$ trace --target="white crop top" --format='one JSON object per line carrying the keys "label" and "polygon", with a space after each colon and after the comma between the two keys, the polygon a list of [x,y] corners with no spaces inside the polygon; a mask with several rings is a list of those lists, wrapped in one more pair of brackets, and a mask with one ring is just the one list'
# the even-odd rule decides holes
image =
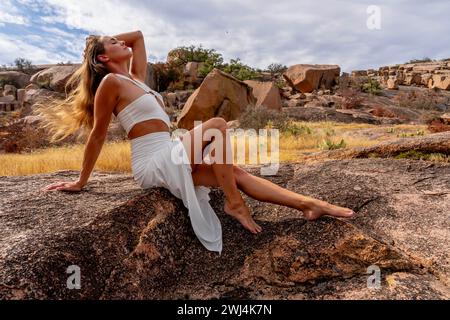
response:
{"label": "white crop top", "polygon": [[136,99],[125,107],[117,114],[117,118],[122,126],[128,134],[134,125],[145,120],[155,119],[159,119],[165,122],[170,129],[171,127],[171,122],[169,117],[157,100],[159,98],[163,106],[164,104],[163,97],[157,92],[153,90],[145,84],[120,74],[115,74],[122,78],[130,80],[144,90],[146,93]]}

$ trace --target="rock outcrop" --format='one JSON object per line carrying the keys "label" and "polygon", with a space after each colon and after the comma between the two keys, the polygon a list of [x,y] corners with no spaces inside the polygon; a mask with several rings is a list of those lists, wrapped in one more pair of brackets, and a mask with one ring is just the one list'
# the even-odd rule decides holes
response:
{"label": "rock outcrop", "polygon": [[372,77],[377,78],[387,89],[397,89],[397,85],[404,85],[409,86],[413,85],[420,86],[424,86],[430,88],[436,88],[444,90],[450,90],[450,60],[443,60],[439,61],[420,62],[401,64],[380,67],[377,71],[373,70],[357,70],[352,72],[352,77]]}
{"label": "rock outcrop", "polygon": [[445,155],[450,155],[450,131],[435,133],[420,137],[409,137],[401,138],[396,140],[383,142],[372,146],[347,149],[341,149],[324,152],[320,152],[313,156],[314,158],[319,159],[327,158],[332,159],[367,158],[365,157],[392,157],[407,152],[414,152],[418,154],[428,154],[437,153]]}
{"label": "rock outcrop", "polygon": [[65,87],[68,80],[73,74],[80,66],[78,63],[74,65],[54,66],[43,70],[33,75],[31,79],[31,82],[42,88],[52,90],[61,93],[65,93]]}
{"label": "rock outcrop", "polygon": [[320,89],[330,89],[339,82],[340,68],[338,65],[322,65],[298,64],[289,67],[285,73],[283,73],[283,77],[290,86],[303,93],[308,93]]}
{"label": "rock outcrop", "polygon": [[397,124],[402,122],[399,119],[395,118],[387,118],[377,117],[367,112],[351,109],[348,110],[317,106],[309,106],[307,107],[283,107],[282,112],[291,118],[297,121],[331,121],[347,123],[359,123],[382,124]]}
{"label": "rock outcrop", "polygon": [[13,85],[18,88],[23,88],[30,83],[30,75],[24,73],[19,71],[0,71],[0,80],[5,81],[5,82]]}
{"label": "rock outcrop", "polygon": [[186,102],[178,118],[177,127],[189,130],[194,127],[194,121],[206,121],[211,118],[218,116],[223,118],[228,121],[237,119],[242,112],[249,106],[255,106],[256,100],[252,92],[252,88],[247,84],[220,70],[215,68],[206,76],[199,88],[196,89]]}
{"label": "rock outcrop", "polygon": [[279,90],[275,83],[270,81],[266,82],[257,81],[253,80],[245,80],[244,82],[251,86],[253,94],[257,100],[255,106],[260,107],[262,106],[271,109],[280,111],[282,107],[282,103]]}
{"label": "rock outcrop", "polygon": [[[297,210],[246,198],[255,218],[264,230],[260,235],[252,235],[223,213],[224,196],[220,189],[212,188],[211,203],[222,223],[224,242],[222,256],[206,251],[194,235],[182,201],[173,197],[167,190],[159,188],[140,190],[129,174],[94,173],[86,190],[78,193],[53,192],[45,193],[38,190],[52,181],[78,178],[78,171],[66,171],[22,177],[0,177],[2,200],[0,216],[0,299],[208,299],[212,298],[251,299],[449,299],[450,187],[450,164],[441,164],[424,161],[381,159],[352,159],[309,164],[282,164],[276,176],[264,177],[291,190],[354,209],[358,214],[349,220],[324,217],[314,222],[306,222]],[[381,286],[377,289],[368,287],[369,268],[380,268]],[[80,273],[80,289],[68,289],[67,283],[74,271],[69,266],[78,266]],[[249,171],[258,175],[258,167],[248,167]]]}

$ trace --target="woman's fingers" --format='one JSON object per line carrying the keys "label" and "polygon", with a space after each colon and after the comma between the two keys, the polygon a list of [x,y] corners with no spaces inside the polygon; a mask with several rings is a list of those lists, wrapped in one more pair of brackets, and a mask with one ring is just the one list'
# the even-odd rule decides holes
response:
{"label": "woman's fingers", "polygon": [[56,190],[65,191],[80,191],[82,187],[77,184],[79,183],[73,182],[55,182],[41,189],[43,191],[58,191]]}
{"label": "woman's fingers", "polygon": [[64,183],[66,182],[55,182],[47,186],[40,190],[47,191],[54,190],[66,184]]}

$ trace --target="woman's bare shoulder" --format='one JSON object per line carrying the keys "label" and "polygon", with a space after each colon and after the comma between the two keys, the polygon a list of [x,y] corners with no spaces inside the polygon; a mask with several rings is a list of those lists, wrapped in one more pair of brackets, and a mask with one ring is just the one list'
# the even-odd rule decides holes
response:
{"label": "woman's bare shoulder", "polygon": [[122,82],[117,75],[113,73],[109,73],[102,79],[101,83],[105,81],[105,85],[112,88],[121,88],[122,84]]}
{"label": "woman's bare shoulder", "polygon": [[116,98],[119,97],[122,84],[116,75],[112,73],[110,73],[103,77],[103,78],[100,82],[97,92],[98,95],[105,95],[112,96]]}

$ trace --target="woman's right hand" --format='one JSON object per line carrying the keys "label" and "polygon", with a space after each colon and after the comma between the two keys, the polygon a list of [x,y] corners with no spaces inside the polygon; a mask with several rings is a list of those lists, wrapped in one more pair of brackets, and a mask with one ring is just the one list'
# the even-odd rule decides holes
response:
{"label": "woman's right hand", "polygon": [[57,182],[50,184],[40,190],[43,191],[54,191],[58,190],[63,191],[69,191],[74,192],[81,191],[84,185],[78,181],[74,182],[71,181],[67,182],[57,181]]}

